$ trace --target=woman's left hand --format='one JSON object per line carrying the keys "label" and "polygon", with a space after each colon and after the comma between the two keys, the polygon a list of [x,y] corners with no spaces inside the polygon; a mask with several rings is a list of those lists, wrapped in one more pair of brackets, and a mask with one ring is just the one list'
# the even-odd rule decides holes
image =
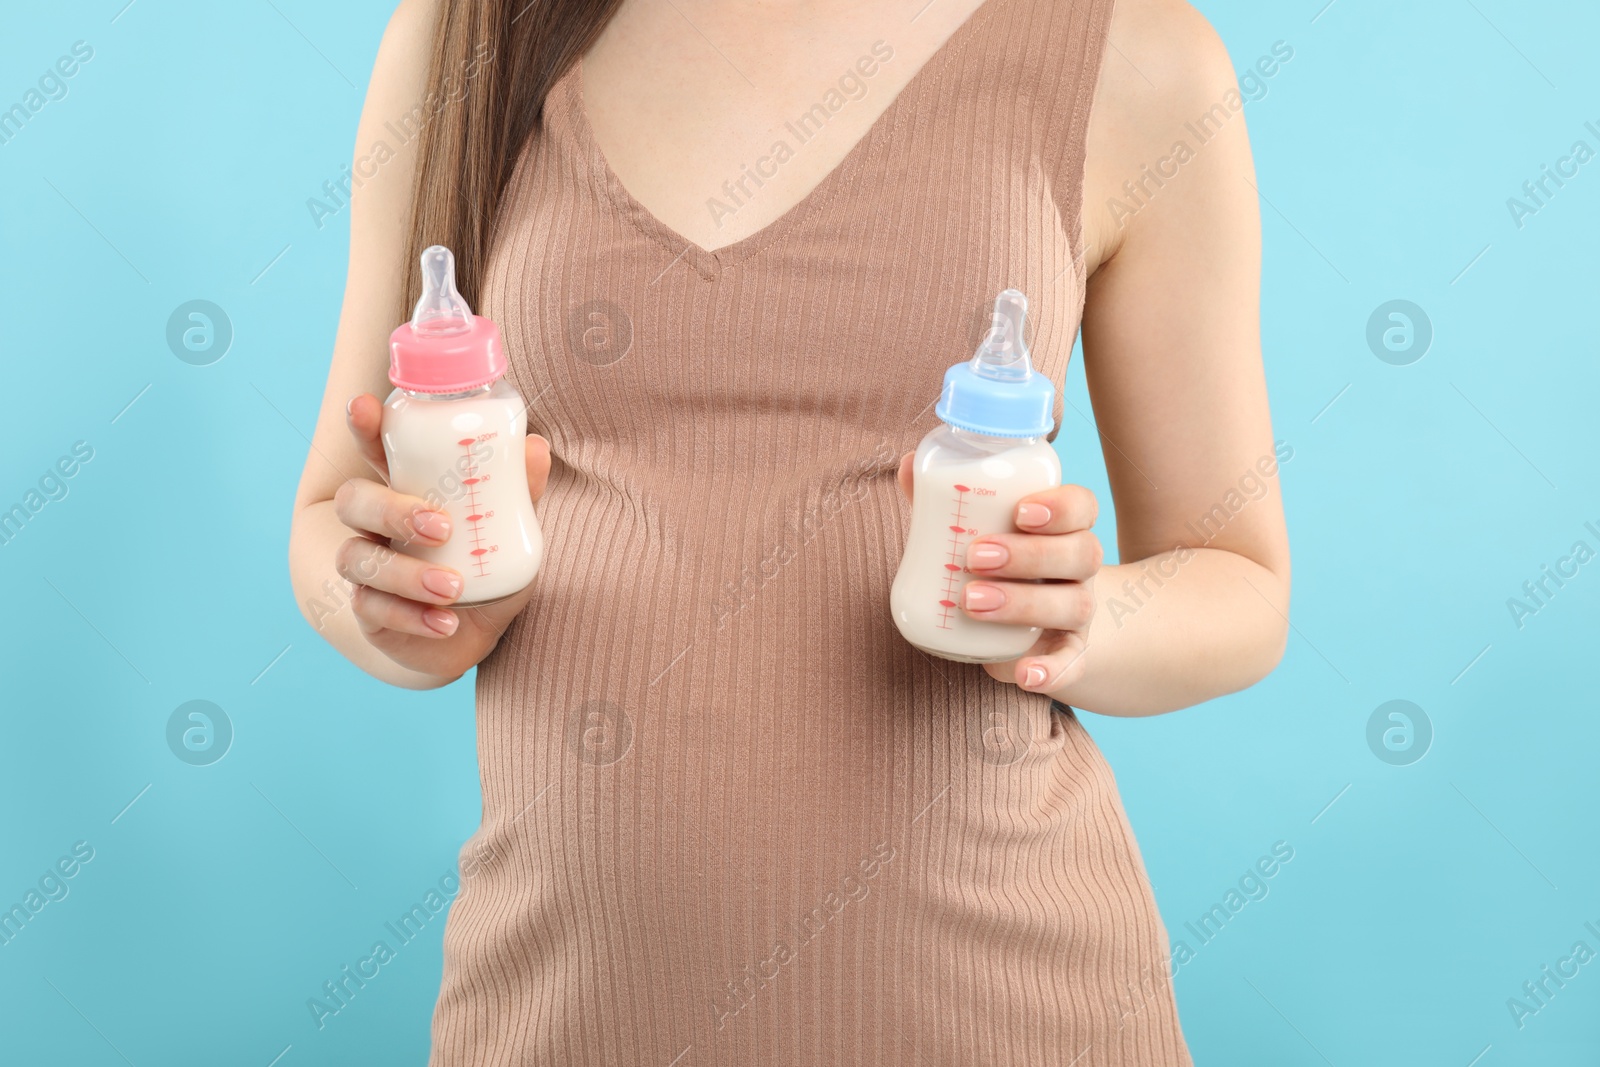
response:
{"label": "woman's left hand", "polygon": [[[1023,497],[1012,519],[1020,532],[985,534],[968,546],[967,565],[970,576],[964,589],[962,609],[971,619],[1044,628],[1037,642],[1025,655],[1015,660],[983,665],[991,676],[1031,691],[1054,695],[1083,677],[1088,628],[1097,606],[1093,582],[1103,560],[1103,548],[1092,530],[1099,509],[1094,493],[1080,485],[1064,485]],[[909,499],[912,495],[911,454],[906,455],[899,469],[899,483]]]}

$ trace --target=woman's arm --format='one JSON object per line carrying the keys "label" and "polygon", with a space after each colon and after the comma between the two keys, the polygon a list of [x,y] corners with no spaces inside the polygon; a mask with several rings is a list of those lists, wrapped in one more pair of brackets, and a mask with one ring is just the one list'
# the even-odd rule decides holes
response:
{"label": "woman's arm", "polygon": [[[1180,0],[1118,0],[1090,124],[1084,211],[1085,261],[1090,274],[1083,326],[1086,373],[1115,503],[1121,565],[1106,567],[1094,527],[1099,505],[1088,489],[1070,484],[1024,498],[1014,518],[1018,532],[987,535],[969,544],[963,610],[976,619],[1042,627],[1036,646],[1018,660],[985,665],[991,676],[1087,710],[1114,715],[1146,715],[1183,708],[1249,686],[1270,672],[1282,655],[1288,629],[1289,560],[1259,343],[1259,216],[1243,108],[1226,52],[1205,20]],[[911,493],[910,456],[902,463],[901,485]]]}
{"label": "woman's arm", "polygon": [[[1104,449],[1116,514],[1120,565],[1102,568],[1094,582],[1097,608],[1088,629],[1084,675],[1054,694],[1066,704],[1108,714],[1135,715],[1173,710],[1249,686],[1268,674],[1281,658],[1288,632],[1289,554],[1260,348],[1260,218],[1244,109],[1227,51],[1205,20],[1182,0],[1123,0],[1118,5],[1090,131],[1084,239],[1096,245],[1082,330],[1086,377]],[[1141,177],[1167,158],[1161,185]],[[1123,188],[1134,181],[1137,201]]]}
{"label": "woman's arm", "polygon": [[[402,0],[382,37],[355,140],[355,157],[371,157],[375,142],[384,141],[395,154],[350,194],[350,265],[327,384],[296,500],[290,540],[290,577],[302,614],[330,644],[366,673],[406,688],[432,688],[458,678],[470,663],[437,656],[421,670],[403,666],[373,636],[373,624],[359,616],[387,605],[386,594],[363,589],[362,581],[409,564],[361,530],[342,522],[335,497],[343,485],[347,507],[352,497],[378,517],[365,520],[366,531],[406,538],[406,508],[386,497],[362,444],[373,445],[379,406],[369,397],[357,401],[350,417],[345,411],[354,396],[387,394],[387,344],[410,264],[404,263],[416,171],[416,139],[399,145],[383,124],[407,116],[426,95],[438,0]],[[360,553],[362,542],[371,542],[371,552]]]}

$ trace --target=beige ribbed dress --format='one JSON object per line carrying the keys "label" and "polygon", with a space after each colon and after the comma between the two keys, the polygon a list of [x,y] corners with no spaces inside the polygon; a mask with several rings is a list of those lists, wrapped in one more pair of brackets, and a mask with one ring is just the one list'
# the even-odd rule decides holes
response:
{"label": "beige ribbed dress", "polygon": [[554,468],[539,507],[548,549],[532,600],[476,674],[483,824],[462,851],[463,887],[449,914],[431,1063],[435,1066],[873,1067],[1171,1067],[1191,1063],[1176,1018],[1164,930],[1109,767],[1070,709],[907,645],[890,620],[889,591],[910,518],[895,468],[930,428],[943,371],[974,351],[996,292],[1013,285],[1030,296],[1034,360],[1060,383],[1084,304],[1079,224],[1086,125],[1110,16],[1111,0],[988,0],[929,60],[832,174],[773,225],[714,253],[686,242],[636,203],[608,167],[585,120],[579,66],[554,86],[500,218],[482,303],[503,328],[514,382],[530,400],[530,427],[550,439]]}

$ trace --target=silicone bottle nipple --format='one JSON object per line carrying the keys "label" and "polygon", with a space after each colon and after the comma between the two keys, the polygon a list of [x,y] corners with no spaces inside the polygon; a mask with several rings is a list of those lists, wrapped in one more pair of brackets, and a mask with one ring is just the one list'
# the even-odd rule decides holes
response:
{"label": "silicone bottle nipple", "polygon": [[433,244],[424,250],[420,258],[424,292],[414,309],[411,325],[416,332],[434,336],[449,336],[469,331],[473,324],[473,316],[469,306],[457,289],[455,281],[455,267],[453,255],[447,247]]}
{"label": "silicone bottle nipple", "polygon": [[941,395],[934,414],[947,424],[961,430],[1001,437],[1030,437],[1048,434],[1054,425],[1055,384],[1046,374],[1034,372],[1023,332],[1028,302],[1023,292],[1008,288],[996,297],[991,327],[971,358],[950,367],[945,373]]}
{"label": "silicone bottle nipple", "polygon": [[971,369],[976,376],[996,381],[1019,381],[1028,379],[1031,371],[1029,354],[1024,340],[1023,329],[1027,308],[1027,299],[1023,293],[1015,289],[1006,289],[995,299],[991,329],[980,344],[971,362]]}

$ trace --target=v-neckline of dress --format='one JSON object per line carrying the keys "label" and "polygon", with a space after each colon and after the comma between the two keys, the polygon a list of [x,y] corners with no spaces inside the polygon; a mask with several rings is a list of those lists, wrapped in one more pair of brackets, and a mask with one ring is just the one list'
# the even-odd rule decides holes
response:
{"label": "v-neckline of dress", "polygon": [[568,93],[569,111],[576,139],[588,156],[604,190],[631,223],[709,281],[718,277],[723,269],[744,260],[786,234],[824,203],[861,165],[868,149],[887,129],[899,122],[906,101],[930,72],[959,53],[981,25],[1004,0],[985,0],[935,49],[838,162],[808,192],[775,219],[742,238],[713,250],[704,248],[667,225],[625,188],[600,146],[589,121],[583,93],[582,57],[574,61],[560,79],[557,88]]}

